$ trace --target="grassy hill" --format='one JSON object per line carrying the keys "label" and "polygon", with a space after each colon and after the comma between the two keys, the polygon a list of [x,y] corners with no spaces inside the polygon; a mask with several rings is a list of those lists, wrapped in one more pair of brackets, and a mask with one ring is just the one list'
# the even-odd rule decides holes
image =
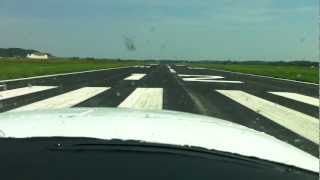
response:
{"label": "grassy hill", "polygon": [[139,65],[143,64],[142,62],[134,61],[128,61],[106,60],[83,60],[61,59],[53,59],[44,61],[42,60],[18,59],[14,60],[7,60],[7,58],[2,59],[4,60],[0,60],[0,80],[3,80],[17,78],[23,78],[42,75],[47,75],[61,73],[77,72],[81,71],[92,70],[105,69],[112,68],[125,67]]}
{"label": "grassy hill", "polygon": [[224,62],[220,63],[194,63],[190,65],[193,67],[202,67],[210,69],[215,69],[224,70],[243,73],[250,74],[260,75],[272,77],[289,79],[294,80],[314,83],[319,84],[319,64],[316,62],[257,62],[249,62],[251,63],[243,62],[229,63]]}

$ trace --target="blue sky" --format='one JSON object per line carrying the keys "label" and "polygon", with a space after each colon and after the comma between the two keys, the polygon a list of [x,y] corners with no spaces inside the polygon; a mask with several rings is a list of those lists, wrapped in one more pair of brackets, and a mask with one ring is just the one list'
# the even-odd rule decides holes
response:
{"label": "blue sky", "polygon": [[[317,60],[318,52],[318,5],[316,0],[305,1],[300,0],[169,0],[24,0],[0,0],[0,47],[14,47],[31,48],[51,53],[57,56],[103,57],[118,58],[169,59],[182,59],[199,60],[203,59],[266,60],[295,60],[300,59]],[[135,50],[128,50],[125,45],[126,39],[130,39],[135,46]]]}

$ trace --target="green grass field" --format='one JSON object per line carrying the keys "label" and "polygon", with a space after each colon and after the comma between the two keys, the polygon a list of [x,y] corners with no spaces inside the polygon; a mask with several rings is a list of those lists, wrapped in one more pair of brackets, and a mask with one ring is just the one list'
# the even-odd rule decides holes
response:
{"label": "green grass field", "polygon": [[267,76],[295,80],[307,82],[315,83],[319,84],[319,71],[318,67],[301,66],[287,65],[268,65],[262,64],[264,65],[232,64],[193,64],[190,66],[195,67],[205,67],[211,69],[218,69],[244,73],[251,74]]}
{"label": "green grass field", "polygon": [[69,59],[61,60],[62,59],[56,60],[30,60],[26,59],[16,60],[12,60],[0,59],[0,80],[4,80],[8,79],[29,77],[43,75],[55,74],[60,73],[76,72],[81,71],[101,69],[121,67],[132,66],[137,65],[142,63],[134,62],[126,62],[106,60],[107,61],[101,60],[67,60]]}

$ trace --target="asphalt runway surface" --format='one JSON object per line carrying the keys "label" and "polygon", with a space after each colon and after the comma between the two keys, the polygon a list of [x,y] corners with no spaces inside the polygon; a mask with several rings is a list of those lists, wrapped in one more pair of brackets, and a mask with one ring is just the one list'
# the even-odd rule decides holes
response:
{"label": "asphalt runway surface", "polygon": [[149,65],[145,66],[132,67],[65,75],[7,81],[0,81],[0,112],[34,110],[80,107],[114,107],[153,110],[172,110],[192,113],[215,117],[236,123],[271,135],[317,157],[319,156],[319,85],[303,83],[221,71],[177,65]]}

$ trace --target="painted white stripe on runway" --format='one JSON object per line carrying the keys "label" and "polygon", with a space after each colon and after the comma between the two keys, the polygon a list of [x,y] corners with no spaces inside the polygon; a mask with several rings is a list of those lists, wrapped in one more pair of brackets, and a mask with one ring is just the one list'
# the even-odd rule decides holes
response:
{"label": "painted white stripe on runway", "polygon": [[134,92],[127,97],[118,107],[127,108],[139,109],[148,110],[161,110],[163,107],[163,88],[137,88]]}
{"label": "painted white stripe on runway", "polygon": [[218,80],[225,78],[221,76],[204,75],[192,75],[184,74],[180,74],[177,76],[182,77],[183,81],[194,82],[206,82],[223,83],[244,83],[240,81],[221,80]]}
{"label": "painted white stripe on runway", "polygon": [[139,65],[133,67],[142,68],[151,68],[151,66],[137,66]]}
{"label": "painted white stripe on runway", "polygon": [[170,68],[169,70],[170,72],[175,74],[177,72],[175,70]]}
{"label": "painted white stripe on runway", "polygon": [[262,115],[288,129],[306,138],[315,143],[319,144],[319,120],[307,115],[280,105],[266,100],[247,93],[242,91],[234,90],[216,90],[220,93],[233,100],[254,111]]}
{"label": "painted white stripe on runway", "polygon": [[207,80],[203,79],[189,78],[183,78],[184,81],[197,82],[206,82],[221,83],[231,83],[240,84],[244,82],[241,81],[236,81],[220,80]]}
{"label": "painted white stripe on runway", "polygon": [[74,106],[107,90],[111,88],[107,87],[84,87],[79,89],[59,95],[51,98],[36,102],[16,109],[11,110],[12,112],[23,111],[39,110],[52,109],[66,108]]}
{"label": "painted white stripe on runway", "polygon": [[176,74],[177,73],[173,68],[172,70],[171,66],[167,65],[168,68],[170,72]]}
{"label": "painted white stripe on runway", "polygon": [[1,91],[0,94],[0,100],[2,100],[16,97],[20,96],[34,93],[51,89],[56,88],[58,87],[56,86],[29,86],[31,87],[17,88],[17,89]]}
{"label": "painted white stripe on runway", "polygon": [[136,73],[138,74],[132,74],[128,77],[123,80],[141,80],[144,76],[145,78],[146,74],[140,74]]}
{"label": "painted white stripe on runway", "polygon": [[193,70],[191,69],[196,70],[204,70],[208,68],[203,68],[197,67],[199,68],[195,67],[188,67],[188,69],[189,69]]}
{"label": "painted white stripe on runway", "polygon": [[291,99],[297,101],[301,102],[315,106],[319,107],[319,99],[317,98],[312,97],[296,93],[284,92],[269,92],[269,93],[280,96]]}
{"label": "painted white stripe on runway", "polygon": [[221,76],[217,76],[205,75],[196,75],[182,74],[177,75],[180,77],[205,77],[218,79],[223,78],[225,78]]}

